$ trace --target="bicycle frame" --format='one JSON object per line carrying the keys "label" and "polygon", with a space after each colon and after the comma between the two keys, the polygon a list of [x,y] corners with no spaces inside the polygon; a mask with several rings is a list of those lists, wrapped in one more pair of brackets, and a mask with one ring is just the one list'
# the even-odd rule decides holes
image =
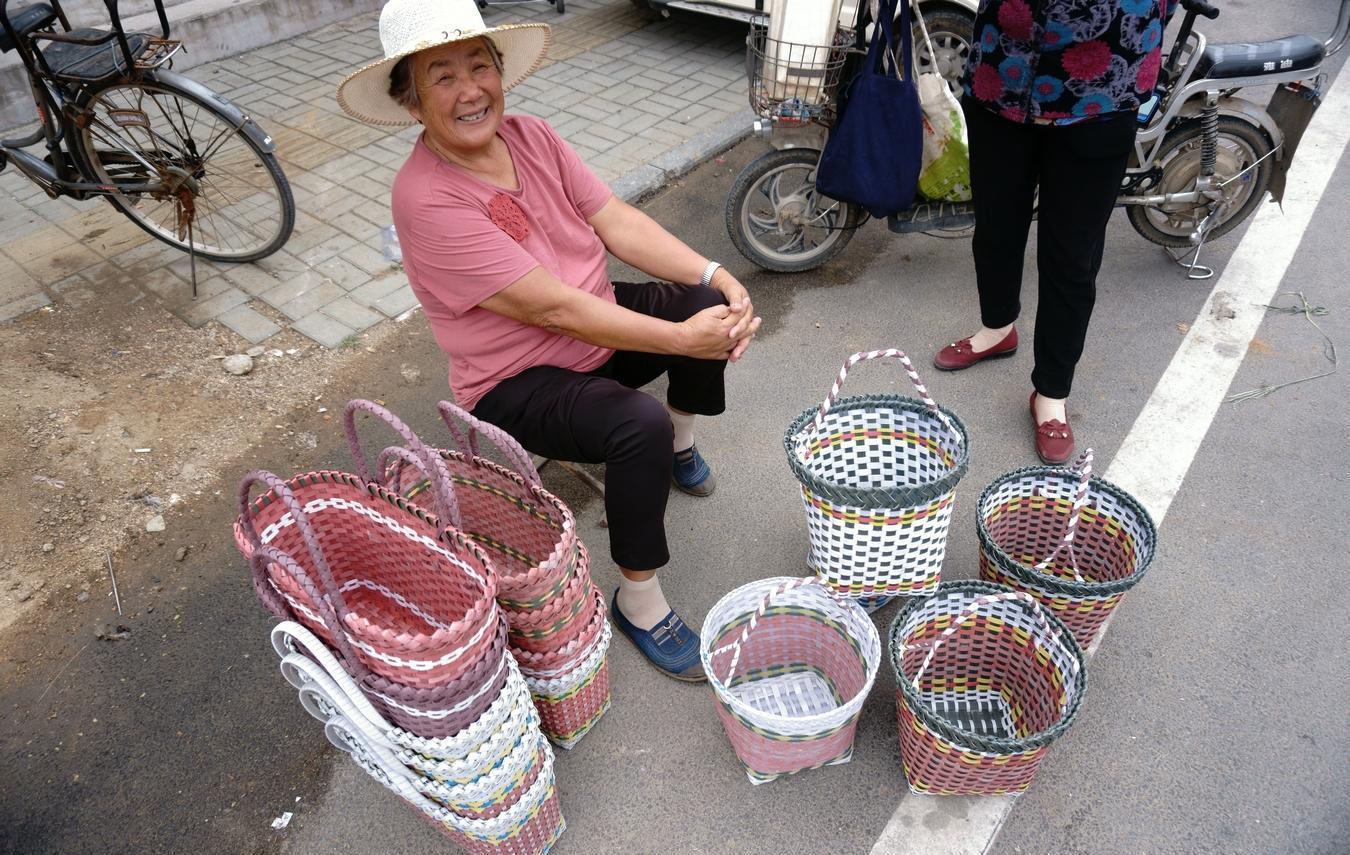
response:
{"label": "bicycle frame", "polygon": [[[1267,72],[1246,77],[1192,80],[1197,61],[1205,52],[1207,40],[1203,34],[1193,30],[1185,34],[1185,42],[1173,48],[1175,60],[1180,69],[1175,80],[1167,86],[1168,95],[1149,123],[1137,132],[1134,159],[1126,174],[1126,181],[1145,178],[1153,169],[1166,134],[1180,118],[1198,117],[1205,109],[1216,109],[1219,115],[1233,116],[1262,129],[1273,145],[1271,155],[1277,161],[1284,160],[1284,133],[1268,112],[1256,104],[1235,95],[1242,88],[1294,83],[1317,77],[1322,65],[1309,69]],[[1121,195],[1118,204],[1152,206],[1204,202],[1212,188],[1198,187],[1194,190],[1179,193],[1144,195]],[[1350,0],[1342,0],[1333,34],[1324,43],[1326,50],[1323,61],[1343,48],[1350,35]]]}
{"label": "bicycle frame", "polygon": [[[79,200],[93,195],[158,194],[174,192],[175,188],[162,181],[108,184],[87,181],[80,164],[73,164],[63,145],[67,137],[80,128],[78,122],[89,121],[79,102],[88,84],[76,81],[64,81],[50,67],[41,51],[33,44],[40,40],[95,46],[116,41],[127,71],[122,77],[131,80],[165,64],[182,45],[169,40],[170,29],[162,0],[154,0],[162,35],[151,44],[157,49],[153,60],[148,63],[133,56],[120,17],[117,0],[103,0],[112,25],[110,32],[94,37],[71,36],[69,21],[58,0],[47,0],[66,33],[35,32],[23,37],[15,30],[8,14],[9,0],[0,0],[0,25],[14,45],[26,69],[39,121],[39,128],[27,137],[0,140],[0,153],[51,196],[68,195]],[[49,159],[42,159],[22,150],[45,139]],[[142,161],[147,168],[154,169],[136,152],[123,147],[127,154]]]}

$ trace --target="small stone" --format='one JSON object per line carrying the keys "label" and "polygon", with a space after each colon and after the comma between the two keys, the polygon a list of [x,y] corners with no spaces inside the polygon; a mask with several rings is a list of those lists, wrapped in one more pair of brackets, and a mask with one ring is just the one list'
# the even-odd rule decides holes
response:
{"label": "small stone", "polygon": [[189,552],[189,546],[180,546],[175,553],[175,561],[181,562],[184,561]]}
{"label": "small stone", "polygon": [[25,602],[32,598],[35,592],[31,590],[23,593],[18,597],[18,602]]}
{"label": "small stone", "polygon": [[222,366],[225,371],[233,375],[240,376],[245,375],[251,372],[253,368],[253,359],[249,356],[245,354],[233,354],[225,358],[222,362]]}
{"label": "small stone", "polygon": [[245,355],[255,359],[262,356],[266,352],[266,348],[260,345],[249,348],[245,351]]}
{"label": "small stone", "polygon": [[90,594],[86,591],[82,591],[76,595],[76,600],[81,603],[86,602],[89,598]]}
{"label": "small stone", "polygon": [[166,523],[163,515],[155,515],[148,520],[145,527],[147,532],[163,532],[166,528]]}
{"label": "small stone", "polygon": [[55,549],[54,543],[47,542],[42,545],[41,549],[45,553],[52,553]]}
{"label": "small stone", "polygon": [[399,370],[404,384],[410,386],[416,386],[420,381],[421,377],[420,370],[413,366],[405,365]]}

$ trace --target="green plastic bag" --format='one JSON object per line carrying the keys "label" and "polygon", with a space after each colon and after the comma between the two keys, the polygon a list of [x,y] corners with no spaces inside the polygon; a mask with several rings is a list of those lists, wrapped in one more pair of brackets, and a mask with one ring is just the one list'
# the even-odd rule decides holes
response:
{"label": "green plastic bag", "polygon": [[[917,188],[921,195],[932,201],[963,202],[972,199],[967,131],[961,106],[942,76],[933,71],[917,75],[917,86],[922,111],[924,115],[922,163]],[[921,12],[915,16],[930,57],[935,56]]]}

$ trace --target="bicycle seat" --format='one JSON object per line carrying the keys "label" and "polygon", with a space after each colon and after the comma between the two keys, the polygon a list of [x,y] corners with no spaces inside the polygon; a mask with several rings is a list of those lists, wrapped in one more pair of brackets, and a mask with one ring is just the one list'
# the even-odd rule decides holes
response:
{"label": "bicycle seat", "polygon": [[1325,50],[1323,43],[1308,35],[1293,35],[1266,42],[1214,44],[1208,45],[1202,55],[1194,78],[1227,79],[1261,75],[1276,72],[1302,70],[1317,67],[1324,58]]}
{"label": "bicycle seat", "polygon": [[[117,40],[114,38],[105,43],[96,45],[85,45],[54,41],[42,43],[41,52],[55,76],[87,82],[94,82],[127,73],[126,62]],[[151,36],[140,33],[127,33],[126,38],[132,57],[138,57],[150,42]],[[73,29],[68,35],[84,38],[92,38],[107,35],[109,31],[91,28]]]}
{"label": "bicycle seat", "polygon": [[[9,14],[10,24],[21,39],[30,33],[48,26],[56,20],[57,16],[52,7],[45,3],[38,3],[21,8]],[[0,53],[12,51],[16,46],[5,29],[0,26]]]}

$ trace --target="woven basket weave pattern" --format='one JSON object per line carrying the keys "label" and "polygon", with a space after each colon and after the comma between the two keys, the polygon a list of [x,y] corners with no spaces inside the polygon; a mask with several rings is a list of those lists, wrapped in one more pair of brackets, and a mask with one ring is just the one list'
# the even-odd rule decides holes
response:
{"label": "woven basket weave pattern", "polygon": [[925,593],[936,587],[945,553],[955,486],[967,468],[968,444],[964,427],[951,411],[941,409],[961,437],[957,438],[921,400],[892,395],[869,395],[844,398],[833,404],[815,428],[818,409],[804,411],[788,429],[784,441],[790,466],[800,482],[811,547],[809,565],[838,593],[853,596]]}
{"label": "woven basket weave pattern", "polygon": [[[880,660],[880,642],[873,624],[857,603],[836,600],[815,582],[775,593],[767,609],[748,627],[751,617],[760,611],[765,596],[786,584],[803,581],[782,577],[761,580],[739,587],[722,598],[707,615],[702,631],[701,656],[726,734],[753,783],[761,783],[787,773],[848,761],[860,709],[873,683]],[[738,655],[725,647],[743,636]],[[726,679],[734,658],[735,674]]]}
{"label": "woven basket weave pattern", "polygon": [[[908,603],[897,616],[890,630],[890,654],[897,681],[897,719],[906,775],[914,792],[979,795],[1020,792],[1029,785],[1046,747],[1065,732],[1077,714],[1086,686],[1081,650],[1063,624],[1047,614],[1044,628],[1026,601],[1012,600],[981,602],[984,597],[1011,592],[1008,588],[980,582],[948,582],[935,595]],[[915,687],[913,682],[934,643],[969,606],[979,609],[943,640]]]}
{"label": "woven basket weave pattern", "polygon": [[[1067,624],[1081,646],[1089,646],[1125,592],[1142,580],[1156,550],[1156,527],[1145,509],[1125,491],[1094,475],[1088,483],[1087,500],[1074,535],[1072,553],[1063,549],[1042,573],[1035,567],[1054,552],[1064,535],[1078,487],[1078,475],[1069,469],[1033,467],[1010,472],[989,485],[979,498],[977,520],[981,577],[1029,592]],[[1074,579],[1075,563],[1083,582]]]}

